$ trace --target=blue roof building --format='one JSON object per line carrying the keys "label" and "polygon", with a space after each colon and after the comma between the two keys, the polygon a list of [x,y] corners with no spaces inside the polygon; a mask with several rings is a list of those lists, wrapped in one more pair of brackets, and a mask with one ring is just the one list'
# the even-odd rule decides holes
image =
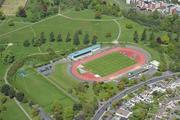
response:
{"label": "blue roof building", "polygon": [[90,53],[94,51],[96,51],[96,50],[101,48],[101,45],[99,44],[95,45],[94,45],[90,47],[77,51],[68,55],[69,60],[70,59],[74,59],[86,54]]}

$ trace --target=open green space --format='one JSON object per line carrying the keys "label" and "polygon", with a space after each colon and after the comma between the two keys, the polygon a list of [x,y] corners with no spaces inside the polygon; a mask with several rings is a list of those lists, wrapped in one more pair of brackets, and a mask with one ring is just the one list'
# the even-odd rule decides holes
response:
{"label": "open green space", "polygon": [[135,61],[117,52],[114,52],[110,54],[104,56],[91,61],[84,64],[85,69],[87,69],[87,70],[92,72],[93,73],[97,74],[101,76],[105,76],[113,73],[119,70],[132,65],[135,64]]}
{"label": "open green space", "polygon": [[[87,10],[77,11],[72,11],[72,10],[64,12],[63,14],[69,17],[76,19],[87,19],[85,20],[90,19],[94,19],[95,15],[95,12],[93,10],[85,9]],[[116,17],[104,15],[102,15],[100,20],[115,19]]]}
{"label": "open green space", "polygon": [[53,73],[49,76],[48,77],[52,80],[56,82],[56,83],[64,89],[66,90],[71,89],[76,86],[77,86],[77,84],[81,81],[73,79],[68,73],[67,66],[67,64],[57,64],[55,67],[55,69]]}
{"label": "open green space", "polygon": [[19,119],[24,120],[28,120],[28,119],[25,115],[17,105],[14,100],[12,100],[8,98],[8,99],[5,104],[0,107],[4,106],[6,109],[6,111],[1,111],[0,114],[0,119],[5,120],[21,120]]}
{"label": "open green space", "polygon": [[12,83],[14,86],[20,90],[21,90],[36,103],[37,103],[43,107],[46,111],[50,112],[51,105],[56,101],[60,101],[64,107],[68,107],[72,105],[74,102],[72,99],[67,96],[61,91],[58,89],[43,77],[34,70],[32,68],[28,68],[27,70],[26,68],[26,76],[24,77],[22,77],[17,74],[13,82]]}

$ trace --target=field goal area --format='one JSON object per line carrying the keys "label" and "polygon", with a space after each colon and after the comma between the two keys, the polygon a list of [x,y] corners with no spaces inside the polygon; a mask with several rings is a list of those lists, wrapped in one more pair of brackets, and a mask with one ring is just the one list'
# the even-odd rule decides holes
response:
{"label": "field goal area", "polygon": [[144,54],[137,50],[130,48],[113,47],[105,50],[101,50],[101,48],[99,48],[100,50],[94,54],[92,54],[87,56],[83,54],[78,55],[78,60],[75,59],[73,63],[72,62],[71,72],[73,75],[79,79],[84,80],[97,81],[112,80],[117,78],[123,75],[141,68],[145,63],[146,65],[146,57]]}
{"label": "field goal area", "polygon": [[22,6],[23,8],[26,4],[27,0],[5,0],[3,4],[0,9],[4,12],[5,15],[12,16],[16,15],[16,13],[18,9],[18,7]]}

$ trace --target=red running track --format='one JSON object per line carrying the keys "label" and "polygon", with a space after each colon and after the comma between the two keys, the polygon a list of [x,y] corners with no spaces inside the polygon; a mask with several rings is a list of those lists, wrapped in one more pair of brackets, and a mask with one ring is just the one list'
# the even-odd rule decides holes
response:
{"label": "red running track", "polygon": [[[124,48],[116,47],[104,52],[91,56],[88,57],[78,61],[75,61],[72,65],[71,71],[74,76],[81,80],[91,81],[95,81],[99,82],[107,80],[112,80],[117,78],[131,71],[137,70],[138,69],[143,65],[146,63],[146,58],[144,54],[139,51],[136,50],[131,48]],[[99,58],[108,54],[112,53],[113,52],[120,52],[118,53],[123,54],[129,57],[129,58],[133,58],[136,62],[137,63],[133,65],[122,69],[116,72],[106,76],[102,77],[96,77],[95,74],[91,73],[92,72],[87,72],[83,74],[79,73],[78,70],[77,70],[80,65],[93,60]]]}

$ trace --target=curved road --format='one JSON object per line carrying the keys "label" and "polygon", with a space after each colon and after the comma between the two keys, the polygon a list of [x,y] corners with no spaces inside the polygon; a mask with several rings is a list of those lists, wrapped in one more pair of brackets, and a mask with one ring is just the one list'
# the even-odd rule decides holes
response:
{"label": "curved road", "polygon": [[111,98],[100,107],[96,112],[93,118],[91,119],[94,120],[99,120],[107,109],[110,107],[113,102],[121,99],[126,95],[140,88],[141,87],[142,87],[147,84],[151,84],[162,80],[173,76],[179,73],[172,73],[174,74],[164,75],[159,77],[155,77],[144,82],[142,82],[126,89],[122,91],[116,95]]}

